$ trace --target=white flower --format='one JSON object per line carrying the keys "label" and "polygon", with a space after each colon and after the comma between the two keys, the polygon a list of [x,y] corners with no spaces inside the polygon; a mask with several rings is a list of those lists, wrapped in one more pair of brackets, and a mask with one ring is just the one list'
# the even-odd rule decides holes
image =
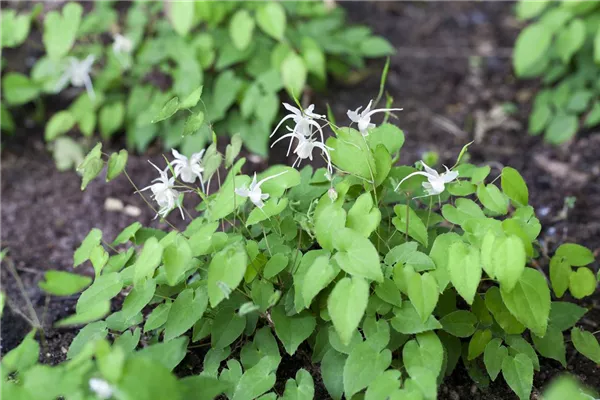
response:
{"label": "white flower", "polygon": [[294,153],[298,156],[292,165],[292,167],[299,166],[302,160],[308,159],[312,161],[313,157],[312,153],[315,147],[320,149],[325,154],[328,163],[327,168],[330,177],[332,172],[331,160],[329,151],[334,150],[316,139],[311,137],[306,137],[303,135],[293,131],[288,127],[289,133],[282,136],[272,143],[271,148],[278,142],[286,138],[291,137],[290,146],[295,138],[299,141],[294,151]]}
{"label": "white flower", "polygon": [[357,123],[359,130],[363,136],[368,136],[368,130],[375,127],[375,124],[371,123],[371,115],[381,112],[400,111],[403,109],[399,108],[394,108],[386,109],[384,108],[371,110],[372,99],[367,106],[363,111],[359,113],[359,112],[362,107],[358,107],[355,111],[348,110],[347,115],[351,121]]}
{"label": "white flower", "polygon": [[113,37],[113,43],[112,47],[115,54],[122,53],[130,53],[133,48],[133,44],[132,40],[120,34],[115,34]]}
{"label": "white flower", "polygon": [[[286,103],[282,103],[287,110],[291,112],[283,118],[275,128],[270,137],[272,137],[282,124],[287,120],[291,119],[294,121],[295,125],[291,131],[310,138],[313,134],[313,127],[316,127],[320,134],[322,143],[325,140],[321,126],[313,119],[321,119],[325,116],[314,113],[314,104],[309,105],[305,110],[301,110]],[[291,141],[286,155],[289,155],[291,148]]]}
{"label": "white flower", "polygon": [[69,64],[57,84],[57,90],[61,89],[70,81],[71,85],[75,87],[82,87],[84,85],[91,99],[95,99],[95,95],[90,76],[91,67],[95,60],[94,55],[90,55],[81,61],[73,57],[69,57]]}
{"label": "white flower", "polygon": [[158,182],[140,190],[143,191],[150,189],[153,194],[151,198],[156,201],[160,208],[156,217],[160,216],[163,218],[176,206],[179,208],[182,218],[185,219],[179,197],[180,193],[174,189],[175,179],[174,177],[169,178],[167,174],[168,166],[164,171],[159,169],[156,165],[149,161],[151,165],[159,171],[160,177],[153,180],[152,182]]}
{"label": "white flower", "polygon": [[205,150],[195,153],[189,158],[181,154],[176,150],[172,148],[172,153],[175,158],[171,163],[174,169],[175,177],[181,177],[182,181],[188,183],[194,183],[197,177],[200,181],[203,193],[204,191],[204,184],[202,176],[204,169],[202,164],[202,160]]}
{"label": "white flower", "polygon": [[262,208],[264,205],[263,200],[269,199],[269,194],[263,194],[261,189],[261,185],[267,181],[277,177],[284,174],[288,172],[287,170],[277,174],[273,175],[263,179],[257,182],[256,173],[254,173],[253,179],[249,187],[244,186],[240,188],[235,188],[235,193],[240,196],[250,198],[251,202],[254,203],[256,207]]}
{"label": "white flower", "polygon": [[445,166],[446,170],[447,171],[441,174],[429,167],[422,161],[421,162],[426,172],[420,171],[414,172],[408,175],[400,181],[395,190],[397,190],[404,181],[416,175],[421,175],[427,177],[428,182],[424,182],[422,185],[428,196],[441,194],[445,189],[445,184],[450,183],[458,177],[459,173],[455,171],[451,171]]}
{"label": "white flower", "polygon": [[105,381],[101,379],[97,378],[91,378],[89,381],[89,386],[91,391],[92,391],[96,394],[97,398],[103,399],[107,399],[111,397],[113,393],[113,387]]}

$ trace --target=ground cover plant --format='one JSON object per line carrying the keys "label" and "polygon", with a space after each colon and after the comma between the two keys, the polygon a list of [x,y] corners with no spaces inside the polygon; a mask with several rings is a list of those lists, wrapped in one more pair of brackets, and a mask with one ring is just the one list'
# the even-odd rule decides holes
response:
{"label": "ground cover plant", "polygon": [[[44,11],[41,4],[26,12],[2,9],[2,49],[13,48],[29,43],[26,39],[41,34],[43,50],[33,49],[31,70],[4,70],[2,81],[2,130],[6,133],[16,130],[13,115],[30,102],[36,109],[31,113],[45,128],[45,138],[53,147],[58,167],[63,170],[77,165],[99,136],[105,141],[124,132],[128,149],[142,152],[158,137],[166,149],[179,148],[186,152],[197,152],[211,140],[209,120],[222,135],[240,133],[245,146],[253,153],[266,156],[269,136],[280,109],[280,95],[287,92],[299,97],[305,89],[322,90],[331,78],[355,82],[364,73],[365,59],[390,55],[393,49],[385,39],[373,35],[368,27],[347,25],[344,9],[320,2],[136,2],[124,4],[112,2],[95,2],[87,13],[79,3],[67,3],[59,9]],[[184,99],[189,96],[188,102],[200,95],[192,91],[204,84],[203,101],[193,109],[157,123],[150,123],[166,101],[176,95],[183,101],[174,107],[188,108]],[[60,103],[41,100],[61,92]]]}
{"label": "ground cover plant", "polygon": [[522,1],[517,4],[516,13],[521,20],[535,20],[521,32],[515,44],[513,64],[516,75],[523,78],[541,77],[543,87],[535,97],[529,120],[529,133],[535,135],[544,134],[544,140],[554,144],[559,144],[571,140],[581,128],[591,128],[600,125],[600,3],[593,1]]}
{"label": "ground cover plant", "polygon": [[[74,268],[88,262],[95,268],[94,280],[69,272],[48,272],[41,288],[54,295],[80,294],[75,314],[56,323],[60,326],[85,324],[69,348],[67,362],[55,367],[36,365],[38,346],[32,335],[3,359],[4,390],[15,398],[96,397],[103,398],[211,398],[222,393],[229,399],[314,398],[314,376],[303,368],[275,394],[276,370],[286,352],[289,356],[306,346],[331,398],[400,399],[436,399],[438,383],[461,363],[477,385],[502,378],[521,399],[529,398],[535,371],[539,369],[541,356],[566,364],[565,332],[578,351],[598,364],[600,348],[594,332],[581,330],[577,323],[587,309],[559,299],[567,293],[578,299],[594,294],[597,278],[588,266],[594,262],[592,251],[573,243],[562,244],[551,258],[548,280],[535,261],[546,256],[536,242],[542,228],[529,201],[529,191],[521,175],[509,166],[497,171],[467,163],[468,145],[457,155],[455,164],[439,173],[422,162],[414,166],[398,165],[405,134],[390,122],[375,126],[370,119],[375,114],[401,113],[400,109],[379,109],[376,102],[347,113],[351,125],[342,127],[313,108],[288,105],[281,136],[272,144],[297,156],[294,167],[277,165],[251,177],[242,173],[245,158],[239,158],[240,140],[236,135],[222,155],[213,144],[204,151],[186,157],[175,151],[157,168],[157,178],[146,187],[135,187],[161,219],[181,218],[190,221],[185,230],[157,230],[134,223],[114,238],[104,238],[101,231],[93,229],[74,254]],[[127,152],[104,154],[99,143],[80,165],[83,189],[105,169],[107,181],[126,171]],[[202,373],[177,380],[171,372],[191,349],[207,346]],[[594,396],[568,380],[547,398],[576,397]],[[109,301],[124,289],[128,292],[120,311],[112,312]],[[322,157],[324,168],[301,167],[299,163]],[[187,210],[182,198],[194,199],[195,210]],[[111,347],[106,338],[116,337]],[[325,140],[325,130],[334,134]]]}

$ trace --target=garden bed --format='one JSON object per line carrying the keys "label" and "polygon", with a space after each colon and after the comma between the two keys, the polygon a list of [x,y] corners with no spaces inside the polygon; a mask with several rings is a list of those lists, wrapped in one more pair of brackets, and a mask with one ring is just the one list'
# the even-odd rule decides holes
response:
{"label": "garden bed", "polygon": [[[470,149],[472,163],[491,162],[492,176],[498,175],[502,166],[511,166],[520,170],[529,186],[530,204],[535,207],[543,227],[540,242],[550,255],[561,242],[575,242],[590,248],[597,256],[600,248],[600,136],[588,132],[577,136],[574,142],[557,148],[543,143],[540,138],[527,136],[526,130],[529,101],[535,90],[534,82],[516,82],[511,71],[510,51],[520,27],[512,15],[512,3],[453,3],[356,2],[345,4],[353,21],[367,24],[397,47],[397,54],[392,57],[386,88],[397,104],[405,108],[393,122],[404,130],[406,141],[401,153],[403,164],[419,160],[425,151],[436,151],[443,162],[453,160],[466,142],[477,139]],[[98,227],[109,240],[137,219],[146,226],[167,226],[157,221],[123,175],[108,185],[99,179],[91,183],[85,192],[79,191],[80,181],[74,172],[58,172],[51,157],[45,151],[41,132],[36,129],[24,129],[15,136],[4,140],[2,159],[2,248],[9,248],[8,258],[16,265],[29,297],[41,316],[46,307],[46,345],[40,361],[53,364],[63,360],[76,329],[52,329],[51,323],[73,313],[77,298],[51,298],[46,305],[46,295],[36,287],[44,272],[49,269],[72,270],[73,252],[91,228]],[[377,97],[381,64],[373,64],[370,75],[355,85],[334,84],[325,96],[313,92],[311,100],[321,111],[328,102],[338,120],[346,119],[345,112]],[[501,379],[484,390],[478,388],[460,366],[440,389],[439,398],[507,399],[516,397]],[[300,368],[308,368],[317,383],[315,398],[328,398],[315,369],[309,363],[310,358],[301,347],[294,357],[284,356],[278,372],[278,382],[283,382]],[[15,347],[30,329],[24,320],[7,308],[2,318],[2,354]],[[576,353],[570,345],[567,349],[568,368],[590,387],[600,388],[600,372],[594,363]],[[128,173],[140,187],[147,185],[156,173],[145,160],[162,161],[159,147],[150,150],[150,156],[130,156]],[[543,359],[540,372],[535,374],[533,397],[537,397],[545,384],[563,370],[558,362]],[[582,305],[590,309],[583,322],[596,331],[600,320],[600,295],[587,298]],[[121,211],[108,211],[104,205],[108,197],[140,209],[141,217],[133,217]],[[24,308],[14,280],[3,267],[2,272],[3,288],[9,297]],[[187,369],[197,372],[201,369],[202,350],[190,355],[177,370],[183,374]],[[272,150],[269,164],[284,161],[282,146]],[[247,172],[264,168],[265,161],[247,163]],[[574,208],[565,211],[565,197],[576,197]],[[502,115],[502,109],[516,111]],[[547,271],[547,260],[541,268]],[[175,223],[179,216],[169,218]]]}

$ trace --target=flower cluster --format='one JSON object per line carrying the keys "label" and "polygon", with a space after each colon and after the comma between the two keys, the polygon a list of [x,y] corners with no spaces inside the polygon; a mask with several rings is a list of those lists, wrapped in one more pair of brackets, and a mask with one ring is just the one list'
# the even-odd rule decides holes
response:
{"label": "flower cluster", "polygon": [[[325,144],[323,129],[329,123],[323,115],[315,114],[313,104],[302,110],[283,102],[283,106],[290,112],[280,121],[271,135],[271,138],[285,121],[290,121],[294,123],[293,127],[286,126],[289,133],[283,135],[273,142],[272,147],[286,138],[291,138],[286,155],[289,155],[295,138],[297,142],[293,152],[297,156],[291,167],[299,167],[301,162],[306,159],[313,160],[313,152],[315,148],[319,148],[327,163],[327,172],[326,177],[331,181],[333,177],[333,170],[330,152],[334,150]],[[160,207],[157,216],[165,217],[175,207],[179,208],[183,219],[184,218],[181,202],[181,193],[176,189],[175,179],[180,178],[182,182],[193,184],[198,178],[203,193],[205,190],[203,175],[204,168],[202,162],[204,150],[194,154],[189,158],[172,149],[172,153],[175,159],[163,170],[152,164],[161,175],[152,182],[157,182],[141,190],[152,190],[152,199],[156,201]],[[416,175],[426,176],[427,181],[422,184],[427,196],[440,195],[445,189],[445,184],[450,183],[458,177],[458,172],[449,170],[446,166],[446,172],[440,174],[421,161],[425,171],[414,172],[403,178],[395,188],[396,192],[406,180]],[[286,171],[258,180],[255,173],[249,186],[245,185],[234,189],[238,196],[249,198],[252,203],[261,210],[264,206],[264,201],[269,198],[269,194],[262,192],[261,186],[268,181],[286,173]],[[358,129],[365,138],[369,135],[369,130],[374,128],[375,124],[370,122],[371,115],[381,112],[401,111],[399,108],[371,109],[372,101],[370,101],[366,108],[360,113],[361,106],[354,111],[349,110],[347,114],[351,121],[358,124]],[[338,197],[333,185],[327,195],[334,201]],[[172,166],[173,176],[169,178],[167,173]]]}
{"label": "flower cluster", "polygon": [[[152,194],[151,198],[156,201],[160,208],[157,215],[163,218],[175,207],[179,208],[182,218],[185,219],[183,212],[181,201],[181,192],[176,189],[175,179],[180,178],[182,182],[193,184],[198,178],[203,192],[205,191],[202,173],[204,169],[202,161],[204,150],[194,154],[189,158],[179,153],[177,150],[173,149],[172,153],[175,158],[163,171],[153,163],[149,161],[152,166],[159,171],[160,176],[152,181],[157,183],[155,183],[140,190],[140,191],[151,190]],[[169,178],[168,173],[172,166],[173,176]]]}

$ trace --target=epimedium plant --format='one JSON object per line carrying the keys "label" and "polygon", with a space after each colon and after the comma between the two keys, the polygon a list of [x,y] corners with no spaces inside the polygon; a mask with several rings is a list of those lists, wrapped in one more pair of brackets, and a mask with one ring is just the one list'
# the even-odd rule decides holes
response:
{"label": "epimedium plant", "polygon": [[553,144],[559,144],[572,139],[581,127],[592,128],[600,124],[600,28],[600,6],[597,2],[581,1],[522,1],[517,4],[516,11],[518,18],[522,20],[535,20],[520,33],[515,44],[513,62],[516,75],[522,78],[542,77],[543,88],[535,97],[529,120],[529,133],[535,135],[543,133],[546,141]]}
{"label": "epimedium plant", "polygon": [[[385,39],[373,35],[367,26],[348,26],[343,8],[329,6],[323,2],[236,2],[180,1],[176,2],[135,2],[120,11],[112,2],[97,2],[89,13],[84,14],[82,5],[73,2],[45,14],[41,30],[45,53],[37,59],[29,76],[16,72],[5,72],[2,81],[2,116],[4,132],[16,128],[9,110],[33,101],[43,111],[39,95],[56,93],[69,87],[84,89],[67,108],[55,112],[46,124],[45,139],[53,144],[58,166],[64,168],[79,164],[84,154],[81,144],[64,134],[73,130],[78,131],[87,139],[98,133],[105,140],[125,131],[128,148],[143,152],[154,139],[160,138],[166,149],[179,148],[186,152],[199,151],[211,140],[211,123],[222,134],[239,132],[248,151],[266,156],[269,132],[279,111],[279,96],[286,91],[298,98],[306,88],[324,89],[329,75],[348,80],[356,80],[364,73],[365,59],[390,55],[394,50]],[[17,47],[27,39],[32,23],[41,10],[40,6],[30,13],[18,13],[9,9],[2,11],[3,32],[2,47]],[[204,85],[203,103],[186,113],[152,124],[154,118],[167,100],[177,97],[182,102],[172,103],[173,107],[187,108],[184,100],[200,85]]]}
{"label": "epimedium plant", "polygon": [[[139,193],[152,192],[148,202],[161,219],[182,218],[189,222],[185,230],[148,228],[135,221],[112,240],[94,228],[73,255],[75,269],[89,262],[95,271],[94,278],[62,271],[49,271],[39,286],[54,296],[80,293],[75,314],[55,323],[59,326],[85,325],[73,340],[64,363],[56,367],[33,365],[39,348],[32,335],[3,359],[4,389],[28,398],[35,382],[52,382],[54,397],[140,399],[212,398],[223,393],[228,399],[313,399],[316,367],[328,394],[335,399],[436,399],[438,385],[462,363],[476,384],[484,387],[501,376],[520,399],[528,399],[541,356],[566,364],[565,332],[581,354],[600,364],[600,346],[594,334],[576,325],[587,309],[560,299],[568,292],[577,300],[595,293],[597,279],[590,267],[595,261],[591,250],[570,242],[560,246],[550,260],[550,281],[537,265],[545,263],[536,243],[541,227],[529,202],[528,188],[520,174],[508,166],[492,179],[490,166],[479,167],[464,161],[465,145],[453,166],[441,173],[421,162],[414,166],[397,165],[405,138],[400,128],[386,122],[377,127],[370,119],[374,113],[390,113],[393,109],[371,109],[371,102],[366,109],[347,112],[352,124],[344,128],[309,107],[284,105],[291,112],[284,120],[296,163],[321,156],[326,168],[274,166],[252,176],[242,173],[245,159],[239,157],[241,141],[237,135],[222,155],[213,142],[205,151],[188,157],[173,151],[174,159],[158,169],[159,177]],[[106,167],[107,180],[125,172],[126,152],[104,154],[99,143],[82,162],[83,188]],[[301,350],[314,365],[303,368],[276,393],[276,373],[284,352],[292,356]],[[202,373],[176,380],[171,372],[191,350],[206,346]],[[123,292],[127,293],[119,311],[111,312],[111,300]],[[184,208],[183,197],[197,198],[196,211]],[[324,129],[334,132],[325,141]],[[574,394],[584,393],[575,385]]]}

